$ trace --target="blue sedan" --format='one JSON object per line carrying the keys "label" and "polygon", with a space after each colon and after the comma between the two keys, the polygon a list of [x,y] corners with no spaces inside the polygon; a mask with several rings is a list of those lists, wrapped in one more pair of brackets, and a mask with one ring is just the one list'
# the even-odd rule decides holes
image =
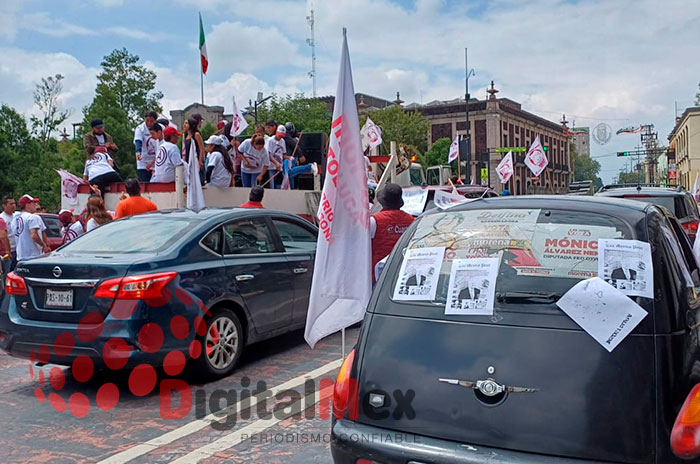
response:
{"label": "blue sedan", "polygon": [[98,368],[122,369],[145,363],[167,367],[168,362],[187,358],[202,375],[209,377],[225,376],[232,372],[246,345],[301,328],[305,325],[316,248],[317,228],[299,217],[279,211],[243,209],[208,209],[196,213],[189,211],[164,211],[129,217],[100,227],[46,256],[21,262],[6,278],[6,296],[0,309],[0,347],[13,356],[29,358],[34,362],[76,366],[76,360],[88,358]]}

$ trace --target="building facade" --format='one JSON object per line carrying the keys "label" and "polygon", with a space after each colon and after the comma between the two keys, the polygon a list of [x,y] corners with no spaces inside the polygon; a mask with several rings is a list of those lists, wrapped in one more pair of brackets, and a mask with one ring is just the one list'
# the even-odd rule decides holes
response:
{"label": "building facade", "polygon": [[[550,121],[523,110],[520,104],[507,98],[496,98],[497,91],[492,84],[487,100],[469,99],[469,117],[471,141],[471,158],[469,163],[467,180],[478,184],[485,173],[485,183],[499,192],[507,188],[514,195],[537,193],[566,193],[573,178],[573,167],[569,151],[569,141],[564,131],[565,126]],[[410,109],[418,111],[431,122],[429,145],[442,138],[452,139],[466,134],[465,102],[462,98],[445,102],[431,102],[425,105],[409,105]],[[550,164],[539,177],[535,178],[524,162],[526,151],[538,135],[545,149]],[[495,169],[506,154],[503,150],[510,147],[525,151],[513,152],[515,172],[507,184],[501,184]]]}
{"label": "building facade", "polygon": [[675,155],[675,162],[677,171],[678,183],[688,189],[692,189],[695,178],[695,176],[700,174],[700,107],[692,107],[685,110],[681,117],[677,118],[676,124],[673,130],[669,136],[669,146],[674,148]]}
{"label": "building facade", "polygon": [[590,157],[590,127],[574,127],[571,131],[572,135],[571,140],[575,148],[577,154],[588,156]]}
{"label": "building facade", "polygon": [[215,105],[213,106],[203,105],[199,103],[194,103],[181,110],[176,110],[170,111],[171,120],[180,129],[182,129],[185,120],[189,118],[194,114],[200,114],[203,118],[203,124],[209,123],[216,126],[219,121],[225,119],[224,111],[224,107]]}

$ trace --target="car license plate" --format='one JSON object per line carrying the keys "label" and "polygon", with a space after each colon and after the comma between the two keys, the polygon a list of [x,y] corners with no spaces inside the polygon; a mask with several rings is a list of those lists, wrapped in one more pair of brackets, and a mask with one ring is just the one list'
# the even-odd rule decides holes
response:
{"label": "car license plate", "polygon": [[50,308],[73,308],[73,290],[55,290],[47,289],[45,296],[45,307]]}

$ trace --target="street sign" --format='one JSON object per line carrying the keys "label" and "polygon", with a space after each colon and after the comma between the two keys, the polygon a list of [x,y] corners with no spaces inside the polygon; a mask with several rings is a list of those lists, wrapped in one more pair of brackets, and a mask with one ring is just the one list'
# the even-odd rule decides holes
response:
{"label": "street sign", "polygon": [[488,179],[489,174],[488,172],[488,168],[481,168],[481,179]]}

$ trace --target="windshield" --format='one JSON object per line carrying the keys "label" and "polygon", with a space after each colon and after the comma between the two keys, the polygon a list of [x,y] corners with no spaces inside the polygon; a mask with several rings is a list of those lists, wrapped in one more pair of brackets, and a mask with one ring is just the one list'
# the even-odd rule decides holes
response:
{"label": "windshield", "polygon": [[178,218],[165,216],[161,217],[152,215],[147,215],[108,223],[85,234],[61,248],[61,252],[82,253],[128,253],[157,252],[165,249],[172,245],[185,233],[201,220]]}
{"label": "windshield", "polygon": [[[446,247],[439,272],[436,295],[432,303],[444,305],[447,298],[449,280],[453,259],[492,257],[500,259],[496,284],[496,294],[544,292],[561,296],[580,280],[596,276],[598,272],[598,260],[597,243],[599,238],[634,238],[627,225],[614,217],[573,211],[528,209],[492,209],[439,213],[420,217],[409,242],[408,248]],[[399,276],[397,272],[391,284],[395,286]]]}

